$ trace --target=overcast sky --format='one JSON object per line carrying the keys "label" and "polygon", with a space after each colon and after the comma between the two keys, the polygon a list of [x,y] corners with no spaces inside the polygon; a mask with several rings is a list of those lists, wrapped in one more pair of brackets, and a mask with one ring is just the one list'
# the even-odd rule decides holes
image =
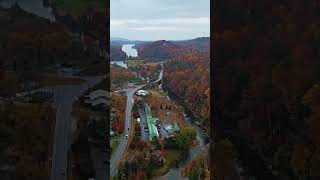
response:
{"label": "overcast sky", "polygon": [[206,37],[210,36],[210,0],[110,0],[110,6],[111,20],[110,25],[111,37],[117,37],[126,38],[132,40],[175,40],[192,39],[198,37]]}

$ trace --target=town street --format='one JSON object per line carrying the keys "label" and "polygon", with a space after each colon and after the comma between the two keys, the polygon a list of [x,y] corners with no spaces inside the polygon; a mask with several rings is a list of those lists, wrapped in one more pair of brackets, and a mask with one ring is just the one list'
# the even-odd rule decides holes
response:
{"label": "town street", "polygon": [[122,136],[120,140],[120,143],[112,158],[111,157],[110,166],[110,174],[111,176],[115,176],[117,172],[117,167],[123,154],[128,143],[128,141],[130,137],[126,138],[125,135],[130,135],[128,128],[132,127],[131,126],[131,118],[132,102],[132,98],[135,92],[139,89],[143,87],[145,85],[143,85],[138,87],[127,89],[126,92],[127,98],[127,102],[125,118],[125,132]]}
{"label": "town street", "polygon": [[70,131],[71,119],[72,106],[73,102],[89,88],[100,82],[103,79],[100,77],[78,77],[86,80],[88,82],[78,85],[69,85],[57,86],[53,87],[54,99],[53,106],[55,106],[57,111],[56,114],[56,120],[54,137],[53,152],[52,159],[51,176],[51,180],[65,180],[67,176],[67,153],[70,147],[71,141]]}

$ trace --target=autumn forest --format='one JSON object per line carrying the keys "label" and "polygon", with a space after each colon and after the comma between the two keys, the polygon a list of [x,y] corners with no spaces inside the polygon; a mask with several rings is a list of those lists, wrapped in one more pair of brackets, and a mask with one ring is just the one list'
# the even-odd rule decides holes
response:
{"label": "autumn forest", "polygon": [[213,46],[217,47],[213,52],[214,61],[213,66],[213,106],[215,107],[213,116],[215,144],[212,149],[212,162],[214,175],[218,180],[227,177],[235,179],[240,177],[233,161],[237,164],[244,167],[246,177],[253,176],[259,179],[281,179],[285,180],[298,179],[319,179],[320,148],[319,139],[319,79],[320,75],[319,46],[320,39],[319,2],[313,1],[265,1],[261,2],[251,1],[240,2],[233,0],[226,1],[215,1],[214,18],[215,24]]}

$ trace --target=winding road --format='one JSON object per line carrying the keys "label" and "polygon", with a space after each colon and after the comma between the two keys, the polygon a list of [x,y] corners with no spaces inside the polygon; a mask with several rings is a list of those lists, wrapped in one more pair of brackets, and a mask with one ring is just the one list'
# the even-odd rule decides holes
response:
{"label": "winding road", "polygon": [[[135,92],[143,87],[148,84],[144,84],[137,87],[127,89],[126,91],[127,99],[126,111],[125,116],[125,133],[121,136],[120,143],[110,161],[110,173],[111,177],[115,176],[117,173],[119,163],[128,143],[128,140],[131,138],[129,137],[127,138],[124,136],[128,134],[130,137],[130,134],[128,130],[131,126],[131,118],[132,102],[132,98]],[[161,64],[162,66],[162,70],[160,71],[158,79],[155,81],[150,83],[150,84],[159,82],[162,80],[163,72],[163,64]]]}
{"label": "winding road", "polygon": [[[53,87],[54,99],[53,106],[55,106],[57,111],[56,114],[56,118],[54,138],[53,151],[52,157],[51,176],[50,180],[65,180],[67,177],[67,154],[71,144],[71,133],[70,128],[72,120],[71,115],[73,102],[89,88],[95,85],[101,81],[104,77],[78,77],[87,81],[79,85],[65,85],[57,86]],[[64,76],[67,77],[68,75]]]}

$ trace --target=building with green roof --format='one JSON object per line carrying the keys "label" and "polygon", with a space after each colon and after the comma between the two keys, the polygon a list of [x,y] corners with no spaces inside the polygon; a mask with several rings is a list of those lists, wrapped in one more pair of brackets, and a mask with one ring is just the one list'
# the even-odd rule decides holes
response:
{"label": "building with green roof", "polygon": [[166,131],[167,130],[169,132],[179,132],[180,130],[180,128],[177,122],[173,122],[173,124],[169,125],[168,125],[164,127]]}
{"label": "building with green roof", "polygon": [[151,140],[155,137],[159,137],[159,135],[156,125],[156,121],[158,120],[157,118],[153,118],[152,115],[150,107],[146,104],[145,106],[145,110],[147,122],[148,129],[149,131],[149,139]]}
{"label": "building with green roof", "polygon": [[180,128],[177,122],[173,122],[173,129],[172,127],[173,131],[178,132],[180,131]]}

